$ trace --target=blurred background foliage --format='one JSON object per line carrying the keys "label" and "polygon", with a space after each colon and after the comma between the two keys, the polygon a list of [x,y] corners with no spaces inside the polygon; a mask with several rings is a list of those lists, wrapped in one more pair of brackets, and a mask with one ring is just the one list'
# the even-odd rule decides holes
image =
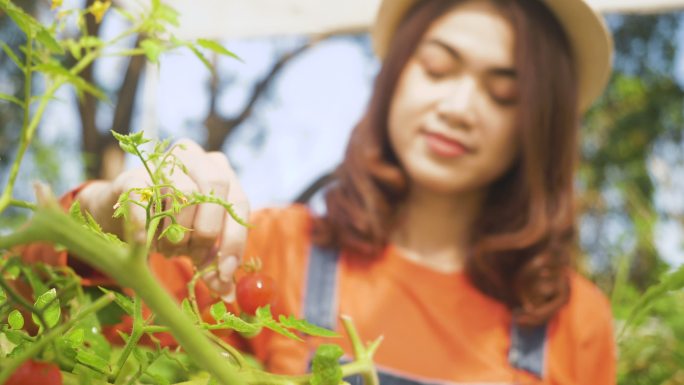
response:
{"label": "blurred background foliage", "polygon": [[[682,48],[676,36],[682,36],[683,13],[650,15],[608,15],[608,22],[614,33],[616,49],[613,75],[606,93],[586,116],[582,132],[581,161],[577,183],[579,193],[581,249],[586,256],[580,268],[596,282],[612,300],[620,349],[619,384],[684,384],[684,311],[684,279],[670,277],[671,286],[638,315],[631,327],[623,328],[624,322],[645,290],[674,268],[662,258],[658,248],[659,234],[665,224],[681,231],[684,226],[684,185],[678,183],[684,172],[684,144],[681,137],[684,126],[684,79],[677,79],[676,57]],[[83,176],[102,177],[101,163],[106,139],[92,140],[94,133],[105,133],[112,128],[125,133],[129,128],[139,73],[130,75],[131,66],[140,64],[130,63],[122,75],[121,88],[108,90],[116,109],[129,116],[103,124],[96,120],[98,106],[93,100],[81,99],[82,150],[88,154],[83,163]],[[38,136],[25,168],[32,179],[43,179],[54,185],[62,179],[59,157],[65,155],[58,145],[42,145]],[[0,175],[5,175],[17,146],[21,118],[17,108],[0,101]],[[219,117],[212,107],[204,125],[207,130],[232,124],[227,132],[218,136],[220,143],[204,143],[208,147],[220,149],[235,127],[247,118],[242,113],[258,114],[258,110],[252,111],[254,101],[250,101],[234,118]],[[269,84],[288,61],[287,55],[295,56],[316,42],[308,42],[274,60],[274,64],[254,86],[253,98],[267,97]],[[21,97],[22,76],[6,55],[0,56],[0,87],[3,92]],[[15,49],[21,43],[22,35],[8,18],[0,15],[0,39]],[[25,210],[11,210],[4,213],[1,228],[11,228],[25,219]],[[26,9],[34,12],[42,2],[23,0],[14,2]],[[216,97],[216,78],[206,92],[212,93],[212,104]],[[369,44],[364,37],[352,36],[361,45]],[[684,249],[681,244],[674,247],[681,253]],[[208,131],[207,138],[217,137]]]}

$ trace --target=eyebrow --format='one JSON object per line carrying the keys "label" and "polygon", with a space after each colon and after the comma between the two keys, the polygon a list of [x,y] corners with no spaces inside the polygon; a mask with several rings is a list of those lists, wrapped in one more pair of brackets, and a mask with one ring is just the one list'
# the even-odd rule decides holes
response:
{"label": "eyebrow", "polygon": [[[435,45],[442,48],[448,53],[455,59],[459,61],[463,61],[463,57],[461,55],[456,49],[444,42],[438,39],[433,38],[424,42],[423,44],[430,45]],[[513,78],[517,78],[517,73],[514,68],[506,67],[495,67],[493,68],[489,68],[487,72],[493,75]]]}

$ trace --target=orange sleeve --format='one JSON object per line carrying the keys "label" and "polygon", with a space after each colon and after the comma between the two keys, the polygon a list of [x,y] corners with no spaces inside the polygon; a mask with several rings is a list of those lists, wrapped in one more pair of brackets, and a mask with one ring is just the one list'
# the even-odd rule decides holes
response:
{"label": "orange sleeve", "polygon": [[550,326],[550,357],[549,368],[553,384],[566,385],[581,385],[585,384],[600,385],[616,385],[617,350],[613,332],[613,319],[610,304],[605,295],[592,283],[577,273],[573,273],[571,280],[571,292],[569,301],[561,310]]}
{"label": "orange sleeve", "polygon": [[[44,243],[33,243],[35,244],[26,245],[18,249],[24,261],[31,263],[41,262],[55,266],[65,266],[68,262],[67,251],[56,251],[52,244]],[[86,182],[64,194],[59,200],[59,204],[65,211],[68,210],[75,200],[75,198],[82,189],[91,182]]]}
{"label": "orange sleeve", "polygon": [[[577,369],[577,384],[612,385],[616,384],[617,351],[613,328],[613,320],[610,303],[604,295],[595,286],[584,289],[598,292],[590,302],[592,306],[586,308],[586,320],[577,328],[580,332],[579,339],[579,349]],[[585,321],[591,318],[591,322]]]}

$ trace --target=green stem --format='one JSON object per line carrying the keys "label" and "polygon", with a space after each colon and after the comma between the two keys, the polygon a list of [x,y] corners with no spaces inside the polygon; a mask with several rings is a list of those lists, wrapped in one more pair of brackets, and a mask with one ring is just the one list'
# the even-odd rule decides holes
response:
{"label": "green stem", "polygon": [[128,358],[133,351],[141,337],[143,336],[142,307],[142,303],[139,297],[135,295],[134,302],[134,309],[133,326],[130,337],[129,337],[121,354],[118,359],[116,368],[112,378],[115,383],[118,381],[122,370]]}
{"label": "green stem", "polygon": [[26,208],[26,209],[35,210],[38,206],[34,204],[33,203],[21,200],[13,199],[11,199],[9,205],[17,207]]}
{"label": "green stem", "polygon": [[8,207],[11,201],[13,187],[17,177],[21,162],[27,147],[31,140],[32,135],[28,128],[30,117],[30,105],[32,89],[32,74],[31,65],[33,58],[33,34],[28,33],[27,38],[25,58],[26,62],[25,67],[23,113],[22,132],[19,149],[16,158],[13,163],[10,172],[9,181],[0,198],[0,214]]}
{"label": "green stem", "polygon": [[60,243],[72,252],[74,256],[101,271],[105,271],[122,286],[132,288],[162,323],[169,327],[176,340],[197,363],[225,385],[243,383],[242,378],[232,366],[226,364],[219,351],[180,309],[177,302],[160,286],[147,265],[146,260],[130,256],[128,250],[109,241],[85,229],[78,223],[56,208],[42,208],[37,210],[31,222],[25,228],[6,237],[0,237],[0,248],[39,241]]}
{"label": "green stem", "polygon": [[235,348],[231,345],[227,343],[217,336],[210,332],[208,332],[207,335],[210,339],[229,354],[235,360],[239,367],[243,369],[247,368],[247,364],[244,358],[240,352]]}
{"label": "green stem", "polygon": [[9,360],[5,366],[4,364],[1,372],[0,370],[0,384],[4,383],[19,366],[25,361],[35,356],[47,345],[59,336],[64,334],[74,325],[90,314],[98,311],[106,306],[114,300],[114,294],[108,293],[101,297],[90,305],[84,308],[77,314],[66,322],[56,327],[43,335],[43,337],[27,347],[16,356]]}

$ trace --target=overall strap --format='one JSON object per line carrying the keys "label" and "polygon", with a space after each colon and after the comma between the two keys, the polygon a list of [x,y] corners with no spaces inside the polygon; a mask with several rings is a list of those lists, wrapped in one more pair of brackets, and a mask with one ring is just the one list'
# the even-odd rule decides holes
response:
{"label": "overall strap", "polygon": [[513,367],[527,371],[535,375],[540,378],[543,378],[545,365],[546,351],[546,339],[547,325],[543,325],[534,327],[523,327],[513,323],[511,330],[511,345],[508,356],[510,363]]}
{"label": "overall strap", "polygon": [[338,264],[339,254],[337,250],[318,246],[312,244],[309,256],[306,282],[304,296],[304,318],[315,325],[334,330],[337,323],[338,303],[337,298]]}

